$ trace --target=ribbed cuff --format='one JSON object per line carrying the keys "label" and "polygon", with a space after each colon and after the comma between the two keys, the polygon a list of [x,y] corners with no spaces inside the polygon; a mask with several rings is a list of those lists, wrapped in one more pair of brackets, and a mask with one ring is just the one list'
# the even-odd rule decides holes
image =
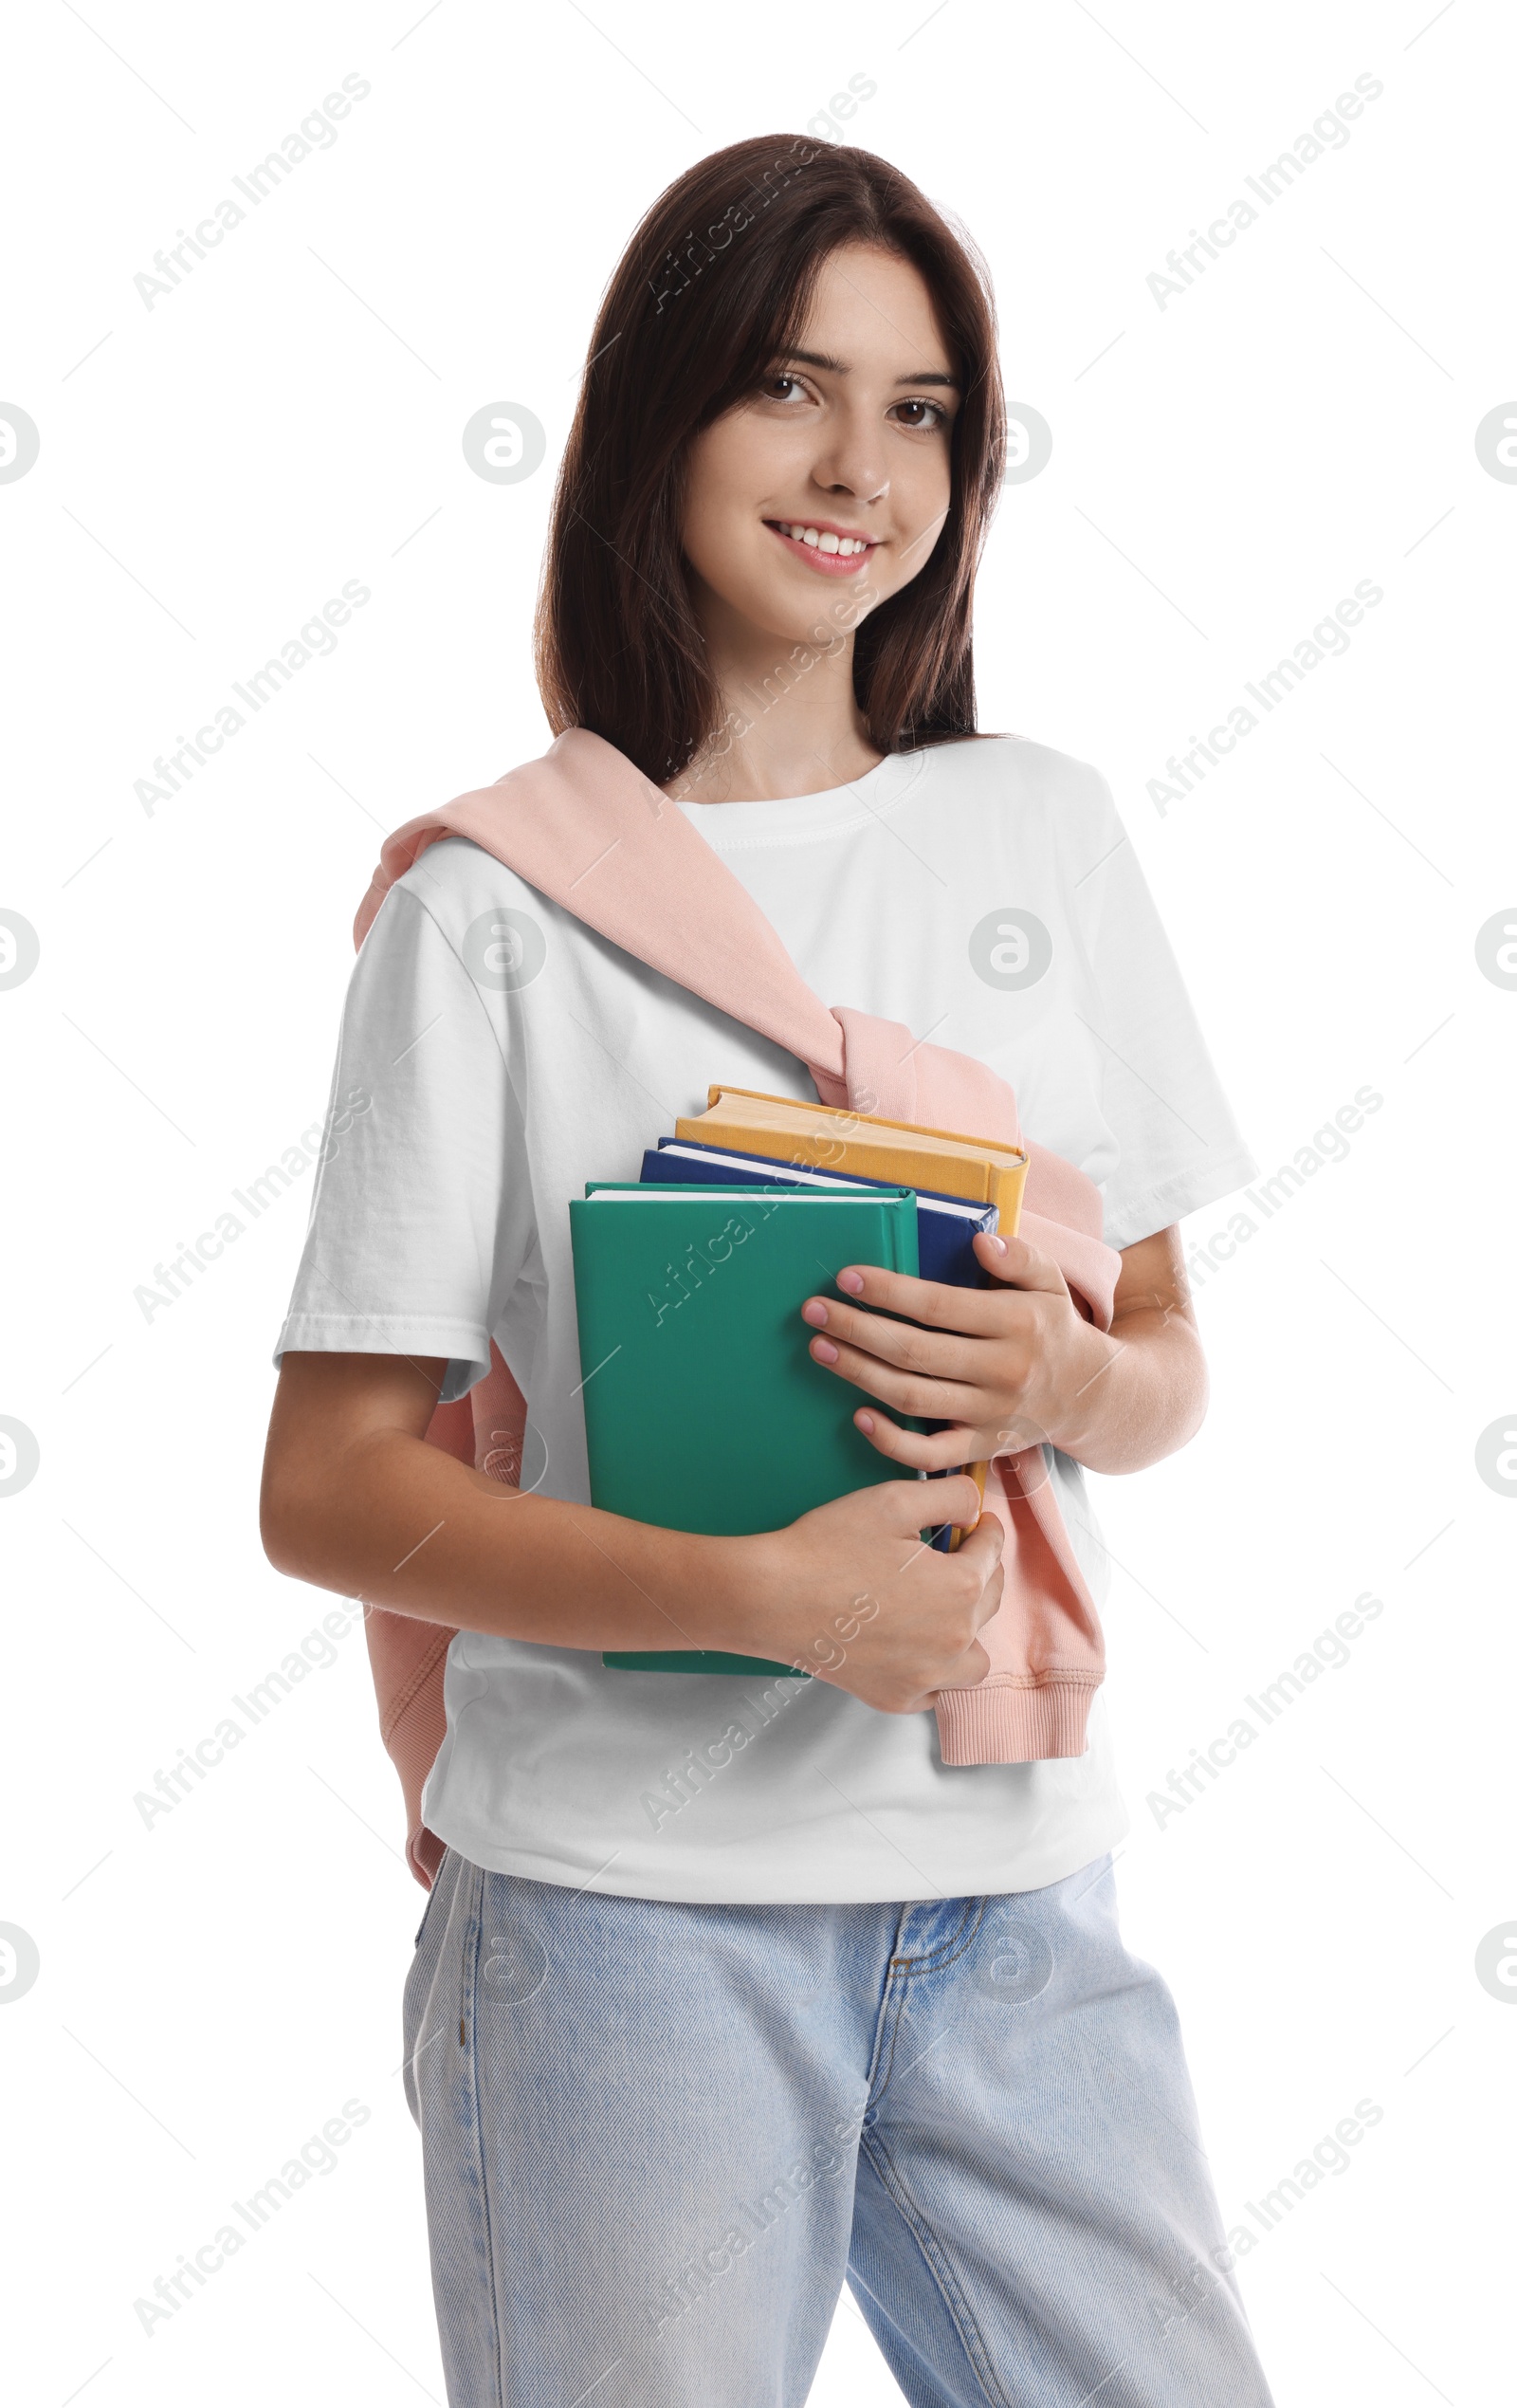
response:
{"label": "ribbed cuff", "polygon": [[415,1878],[429,1890],[433,1886],[447,1850],[447,1844],[419,1821],[408,1835],[407,1860]]}
{"label": "ribbed cuff", "polygon": [[1011,1764],[1083,1755],[1086,1750],[1087,1721],[1097,1683],[1055,1679],[1036,1687],[989,1682],[972,1688],[940,1691],[936,1710],[941,1759],[947,1765]]}

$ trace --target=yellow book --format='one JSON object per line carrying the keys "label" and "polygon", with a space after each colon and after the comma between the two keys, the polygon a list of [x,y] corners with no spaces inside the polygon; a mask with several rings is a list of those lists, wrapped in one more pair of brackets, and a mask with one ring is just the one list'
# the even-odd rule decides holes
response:
{"label": "yellow book", "polygon": [[[676,1139],[757,1154],[780,1164],[823,1169],[996,1205],[1001,1235],[1016,1234],[1029,1158],[1020,1149],[962,1134],[722,1085],[711,1085],[705,1112],[675,1121]],[[967,1466],[983,1498],[988,1464],[978,1462]],[[961,1534],[956,1529],[950,1545],[957,1548]]]}
{"label": "yellow book", "polygon": [[712,1085],[705,1112],[675,1121],[676,1138],[756,1154],[779,1162],[872,1179],[996,1205],[1001,1235],[1015,1235],[1029,1159],[1022,1149],[972,1136],[722,1085]]}

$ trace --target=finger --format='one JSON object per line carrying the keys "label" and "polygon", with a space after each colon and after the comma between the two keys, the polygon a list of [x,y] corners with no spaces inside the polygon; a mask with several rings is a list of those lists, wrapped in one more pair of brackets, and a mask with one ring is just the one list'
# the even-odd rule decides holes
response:
{"label": "finger", "polygon": [[1068,1283],[1052,1259],[1021,1238],[977,1232],[973,1241],[978,1261],[997,1280],[1023,1290],[1068,1296]]}
{"label": "finger", "polygon": [[[836,1286],[848,1299],[880,1311],[902,1314],[927,1327],[956,1331],[968,1335],[996,1334],[1001,1331],[1003,1308],[983,1289],[940,1283],[866,1264],[848,1265],[836,1275]],[[838,1298],[820,1299],[835,1309]]]}
{"label": "finger", "polygon": [[1002,1574],[1001,1559],[1005,1539],[1005,1529],[996,1514],[982,1512],[978,1519],[955,1552],[954,1560],[972,1569],[986,1586],[996,1581],[997,1601]]}
{"label": "finger", "polygon": [[929,1484],[915,1480],[892,1480],[882,1484],[874,1493],[887,1498],[893,1525],[914,1534],[926,1525],[936,1526],[947,1523],[969,1531],[981,1516],[981,1499],[978,1484],[968,1473],[958,1473]]}
{"label": "finger", "polygon": [[[817,1338],[809,1351],[822,1368],[899,1412],[974,1426],[993,1414],[992,1400],[981,1390],[959,1382],[936,1379],[897,1369],[850,1346],[834,1347],[830,1340]],[[827,1354],[835,1354],[836,1360],[828,1361]]]}
{"label": "finger", "polygon": [[923,1701],[926,1706],[935,1708],[944,1691],[978,1686],[990,1669],[990,1660],[987,1652],[978,1640],[971,1643],[955,1668],[955,1678],[937,1691],[928,1693]]}
{"label": "finger", "polygon": [[[813,1358],[830,1364],[829,1348],[848,1344],[877,1359],[931,1378],[975,1381],[982,1359],[983,1336],[946,1330],[930,1330],[832,1299],[813,1296],[801,1307],[801,1318],[820,1336],[820,1352],[813,1340]],[[1007,1318],[1003,1302],[1000,1320]]]}
{"label": "finger", "polygon": [[960,1424],[941,1432],[920,1433],[904,1429],[883,1413],[861,1409],[853,1415],[854,1424],[878,1453],[889,1460],[920,1470],[940,1471],[957,1468],[980,1454],[971,1432]]}
{"label": "finger", "polygon": [[978,1634],[998,1611],[1002,1601],[1005,1575],[1003,1566],[997,1561],[990,1570],[975,1609],[975,1628]]}
{"label": "finger", "polygon": [[973,1609],[973,1624],[976,1636],[974,1644],[978,1644],[986,1626],[998,1612],[1001,1600],[1002,1574],[997,1565],[982,1590]]}

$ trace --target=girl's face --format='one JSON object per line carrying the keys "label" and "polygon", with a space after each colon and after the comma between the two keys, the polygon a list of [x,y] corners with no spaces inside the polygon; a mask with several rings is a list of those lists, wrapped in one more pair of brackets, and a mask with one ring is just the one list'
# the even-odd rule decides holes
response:
{"label": "girl's face", "polygon": [[832,252],[822,266],[798,347],[776,359],[753,395],[732,407],[695,438],[689,457],[683,537],[701,616],[793,642],[822,640],[851,627],[922,571],[949,509],[952,426],[961,397],[926,284],[913,265],[872,247],[851,243]]}

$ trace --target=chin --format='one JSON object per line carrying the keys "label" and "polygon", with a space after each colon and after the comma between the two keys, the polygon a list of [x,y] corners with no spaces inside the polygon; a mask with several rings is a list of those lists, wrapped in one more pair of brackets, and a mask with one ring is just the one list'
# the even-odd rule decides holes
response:
{"label": "chin", "polygon": [[787,597],[776,599],[772,607],[755,621],[767,633],[788,645],[824,646],[846,631],[833,614],[836,598],[822,596],[808,608],[805,601]]}
{"label": "chin", "polygon": [[728,606],[765,634],[783,643],[823,646],[850,632],[884,597],[876,585],[850,581],[830,585],[817,578],[812,591],[796,592],[794,574],[776,579],[756,579],[741,591],[727,596]]}

